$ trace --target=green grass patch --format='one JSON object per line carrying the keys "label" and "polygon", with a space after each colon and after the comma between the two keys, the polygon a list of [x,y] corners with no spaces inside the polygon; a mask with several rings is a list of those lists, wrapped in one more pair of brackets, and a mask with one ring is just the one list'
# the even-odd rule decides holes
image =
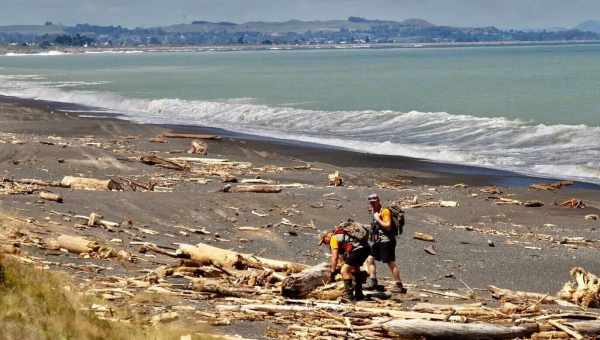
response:
{"label": "green grass patch", "polygon": [[[22,340],[37,339],[65,340],[70,339],[84,340],[101,339],[175,339],[179,340],[181,335],[193,334],[193,331],[183,329],[181,324],[173,326],[167,326],[159,328],[151,327],[135,322],[128,323],[103,320],[99,318],[92,312],[85,310],[91,306],[92,300],[74,291],[66,275],[38,269],[19,263],[12,259],[0,257],[0,339],[18,339]],[[207,337],[194,336],[194,340]]]}

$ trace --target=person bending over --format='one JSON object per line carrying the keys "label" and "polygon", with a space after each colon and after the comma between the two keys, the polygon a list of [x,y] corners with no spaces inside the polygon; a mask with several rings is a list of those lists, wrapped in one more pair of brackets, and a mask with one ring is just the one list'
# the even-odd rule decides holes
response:
{"label": "person bending over", "polygon": [[[334,282],[337,274],[340,273],[344,282],[344,292],[343,299],[349,301],[355,301],[364,299],[364,295],[362,289],[362,285],[365,279],[360,270],[360,268],[365,262],[370,253],[370,247],[368,241],[368,231],[365,227],[353,222],[348,222],[342,224],[332,231],[327,231],[321,236],[320,245],[328,244],[331,251],[331,270],[329,282]],[[337,268],[341,265],[340,269]]]}

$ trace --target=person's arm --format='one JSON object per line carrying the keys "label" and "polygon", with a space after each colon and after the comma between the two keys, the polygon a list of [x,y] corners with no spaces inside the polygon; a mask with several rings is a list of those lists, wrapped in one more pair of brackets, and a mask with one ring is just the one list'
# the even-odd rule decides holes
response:
{"label": "person's arm", "polygon": [[391,228],[391,212],[387,209],[383,209],[382,214],[380,214],[377,212],[373,215],[378,224],[387,229]]}
{"label": "person's arm", "polygon": [[339,257],[339,253],[338,249],[332,249],[331,255],[331,272],[337,272],[338,261]]}
{"label": "person's arm", "polygon": [[331,259],[330,278],[330,282],[336,281],[335,280],[335,276],[336,276],[338,272],[337,268],[339,259],[339,251],[337,239],[333,236],[330,242],[331,254]]}

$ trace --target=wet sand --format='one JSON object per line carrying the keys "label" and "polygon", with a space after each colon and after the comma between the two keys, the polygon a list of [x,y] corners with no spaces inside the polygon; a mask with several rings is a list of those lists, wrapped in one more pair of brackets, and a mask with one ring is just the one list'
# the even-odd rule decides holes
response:
{"label": "wet sand", "polygon": [[[55,212],[85,215],[96,212],[113,221],[125,221],[159,232],[150,238],[158,244],[174,247],[176,243],[204,243],[272,258],[315,264],[327,260],[327,249],[317,247],[317,234],[349,216],[360,222],[369,223],[366,200],[368,194],[377,191],[385,202],[398,201],[411,202],[416,195],[418,203],[445,200],[460,202],[457,208],[407,208],[407,226],[399,241],[397,257],[404,280],[410,285],[440,289],[486,288],[490,284],[505,288],[555,294],[569,278],[569,270],[576,265],[594,272],[600,267],[598,233],[600,221],[583,219],[587,215],[600,213],[600,192],[597,186],[580,183],[555,191],[536,191],[528,189],[528,184],[549,181],[495,170],[444,164],[401,157],[373,155],[295,142],[260,138],[208,128],[196,127],[141,125],[113,118],[79,118],[77,106],[3,97],[0,101],[0,171],[5,179],[31,178],[59,181],[65,175],[102,178],[131,177],[142,180],[174,177],[175,171],[145,165],[133,159],[154,150],[161,157],[186,157],[190,139],[168,139],[166,143],[153,143],[149,140],[166,131],[220,134],[222,139],[208,142],[208,157],[252,163],[253,176],[282,183],[301,183],[303,188],[286,188],[279,194],[220,193],[224,184],[218,176],[186,181],[171,180],[168,192],[106,192],[52,189],[64,196],[64,203],[40,202],[37,195],[0,195],[0,214],[38,220],[48,234],[73,233],[106,242],[118,237],[126,245],[137,238],[121,231],[109,232],[96,228],[78,229]],[[545,204],[539,208],[496,204],[497,200],[494,196],[524,201],[537,199]],[[429,255],[422,248],[431,244],[411,238],[416,231],[434,235],[436,255]],[[123,267],[114,266],[101,275],[118,275],[142,269],[147,265],[143,262]],[[574,197],[583,200],[588,208],[571,210],[554,204]],[[339,169],[345,181],[344,187],[327,187],[327,174]],[[259,336],[264,327],[238,327],[234,325],[222,331]],[[207,228],[212,235],[182,234],[176,225]],[[580,245],[560,244],[565,237],[582,237],[591,241]],[[378,182],[402,179],[403,184],[395,188],[379,189]],[[51,258],[58,262],[90,262],[67,254]],[[497,195],[484,194],[479,189],[496,184],[504,193]],[[49,256],[44,250],[26,247],[26,251],[39,256]],[[88,278],[90,274],[72,270],[73,277]],[[259,227],[260,231],[239,231],[242,226]],[[264,167],[273,165],[284,170],[265,171]],[[157,257],[153,263],[168,263],[168,259]],[[293,169],[309,163],[312,169]],[[390,275],[380,267],[381,276]]]}

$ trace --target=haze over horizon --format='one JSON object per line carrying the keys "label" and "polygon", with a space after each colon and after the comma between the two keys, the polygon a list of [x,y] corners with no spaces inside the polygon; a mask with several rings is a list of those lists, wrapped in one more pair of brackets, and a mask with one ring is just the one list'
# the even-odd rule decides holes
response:
{"label": "haze over horizon", "polygon": [[172,0],[168,2],[161,0],[58,0],[49,1],[40,0],[4,0],[0,14],[0,25],[17,25],[40,24],[47,21],[69,25],[84,23],[103,25],[121,25],[129,27],[148,27],[190,22],[195,20],[244,22],[257,21],[318,20],[344,19],[350,16],[360,16],[372,19],[393,20],[399,21],[410,18],[421,18],[438,25],[463,26],[496,26],[502,28],[527,28],[572,27],[586,20],[598,18],[591,13],[600,13],[600,1],[588,0],[574,0],[567,2],[560,0],[505,0],[501,2],[485,0],[373,0],[368,2],[356,0],[301,0],[291,1],[257,0],[252,1],[236,0],[221,1],[211,0]]}

